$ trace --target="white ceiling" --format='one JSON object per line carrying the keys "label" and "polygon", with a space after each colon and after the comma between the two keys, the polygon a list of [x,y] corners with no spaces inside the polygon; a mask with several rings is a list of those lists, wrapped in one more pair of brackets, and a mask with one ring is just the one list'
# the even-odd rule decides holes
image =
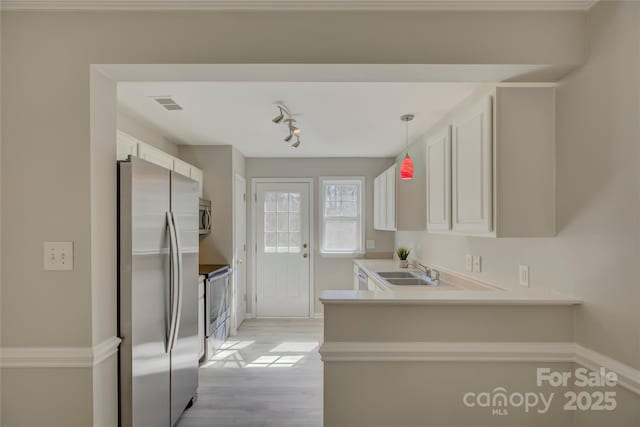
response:
{"label": "white ceiling", "polygon": [[[120,82],[118,86],[118,99],[121,108],[180,144],[197,145],[233,145],[247,157],[385,157],[398,155],[405,145],[405,124],[398,119],[402,114],[411,113],[417,116],[408,129],[412,139],[424,133],[448,111],[478,88],[477,83],[306,82]],[[282,140],[288,133],[285,126],[271,123],[278,111],[274,104],[282,101],[295,116],[302,131],[300,137],[302,144],[295,150]],[[183,107],[183,111],[167,111],[150,97],[154,96],[170,96]]]}

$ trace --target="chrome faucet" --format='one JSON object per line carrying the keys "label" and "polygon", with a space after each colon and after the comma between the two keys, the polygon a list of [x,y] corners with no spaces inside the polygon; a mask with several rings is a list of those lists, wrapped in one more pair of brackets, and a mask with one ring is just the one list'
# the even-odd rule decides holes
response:
{"label": "chrome faucet", "polygon": [[430,272],[431,270],[426,266],[420,263],[417,263],[415,268],[423,272],[424,272],[425,276],[430,277]]}
{"label": "chrome faucet", "polygon": [[417,269],[424,272],[425,276],[432,280],[436,282],[438,282],[440,277],[440,273],[437,269],[430,268],[420,263],[419,262],[416,266]]}

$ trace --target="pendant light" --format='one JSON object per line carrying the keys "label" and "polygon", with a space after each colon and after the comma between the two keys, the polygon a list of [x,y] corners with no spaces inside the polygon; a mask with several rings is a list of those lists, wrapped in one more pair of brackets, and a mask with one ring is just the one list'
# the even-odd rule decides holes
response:
{"label": "pendant light", "polygon": [[401,179],[405,180],[409,180],[413,179],[414,173],[414,169],[413,162],[408,152],[409,148],[409,136],[408,131],[409,121],[414,120],[414,115],[411,114],[401,115],[401,120],[406,123],[406,154],[401,163],[400,170],[400,175]]}

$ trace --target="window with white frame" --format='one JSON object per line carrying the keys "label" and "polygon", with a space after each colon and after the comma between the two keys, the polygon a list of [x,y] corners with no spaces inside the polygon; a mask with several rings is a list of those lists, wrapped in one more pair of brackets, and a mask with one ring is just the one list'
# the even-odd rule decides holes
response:
{"label": "window with white frame", "polygon": [[364,241],[365,237],[364,226],[364,177],[321,177],[320,181],[321,209],[321,253],[326,254],[347,255],[364,253]]}

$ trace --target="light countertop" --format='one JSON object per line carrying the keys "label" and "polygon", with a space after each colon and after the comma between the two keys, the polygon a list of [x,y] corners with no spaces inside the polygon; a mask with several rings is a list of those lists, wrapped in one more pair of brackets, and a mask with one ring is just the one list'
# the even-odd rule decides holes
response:
{"label": "light countertop", "polygon": [[525,288],[513,290],[502,289],[498,287],[482,283],[448,272],[441,272],[441,279],[451,284],[450,286],[394,286],[382,280],[372,273],[378,272],[405,271],[416,271],[416,270],[399,268],[397,260],[367,260],[354,260],[356,265],[366,272],[371,279],[384,287],[383,291],[329,290],[322,293],[320,299],[323,304],[342,304],[346,303],[369,304],[417,304],[426,305],[435,304],[442,305],[446,304],[457,305],[574,305],[582,303],[579,299],[549,290],[538,288]]}

